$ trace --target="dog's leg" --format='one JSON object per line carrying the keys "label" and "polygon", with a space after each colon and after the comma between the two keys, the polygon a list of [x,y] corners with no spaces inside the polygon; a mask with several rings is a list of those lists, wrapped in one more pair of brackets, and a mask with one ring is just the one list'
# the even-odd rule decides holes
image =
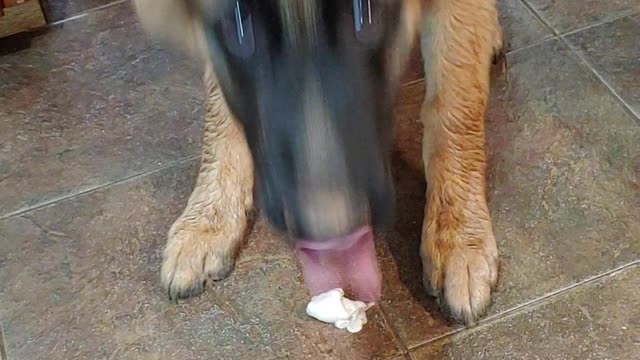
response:
{"label": "dog's leg", "polygon": [[440,299],[443,306],[456,319],[472,324],[484,313],[490,303],[491,290],[497,281],[498,265],[498,254],[486,201],[484,115],[489,89],[489,74],[494,48],[501,45],[500,33],[494,0],[433,0],[426,15],[422,38],[422,48],[427,76],[427,93],[422,113],[424,128],[423,156],[428,185],[421,246],[425,286]]}
{"label": "dog's leg", "polygon": [[205,129],[200,170],[196,185],[182,214],[175,222],[169,232],[161,272],[161,281],[171,298],[193,296],[202,291],[205,280],[209,279],[216,280],[223,278],[231,271],[236,253],[243,239],[248,223],[248,215],[253,205],[253,168],[252,159],[240,124],[232,117],[210,70],[204,75],[208,93],[205,121]]}

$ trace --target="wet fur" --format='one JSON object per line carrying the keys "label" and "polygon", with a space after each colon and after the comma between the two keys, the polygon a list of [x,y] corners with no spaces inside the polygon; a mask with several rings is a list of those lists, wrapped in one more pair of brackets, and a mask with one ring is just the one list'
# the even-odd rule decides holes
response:
{"label": "wet fur", "polygon": [[[401,0],[403,4],[403,28],[395,41],[396,52],[391,62],[392,74],[400,74],[419,32],[427,79],[427,90],[421,117],[424,125],[423,156],[428,186],[420,252],[423,260],[425,286],[454,318],[471,325],[487,311],[498,272],[498,254],[486,201],[484,116],[489,89],[489,72],[493,54],[503,46],[494,0]],[[248,216],[253,207],[253,164],[242,129],[230,113],[215,79],[212,68],[207,59],[208,54],[201,25],[192,14],[204,7],[214,12],[220,0],[136,0],[135,4],[144,27],[152,34],[182,48],[203,61],[208,96],[201,166],[196,186],[183,213],[171,227],[161,270],[161,282],[171,298],[198,295],[207,279],[222,279],[232,269],[235,256],[249,225]],[[199,2],[203,7],[193,6]]]}

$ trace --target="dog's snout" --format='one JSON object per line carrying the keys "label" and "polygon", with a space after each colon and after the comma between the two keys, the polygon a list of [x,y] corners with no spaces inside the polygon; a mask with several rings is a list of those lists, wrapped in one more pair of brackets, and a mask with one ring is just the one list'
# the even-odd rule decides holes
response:
{"label": "dog's snout", "polygon": [[273,226],[297,239],[322,240],[344,237],[360,227],[382,223],[392,210],[392,185],[387,179],[387,155],[391,134],[388,130],[390,116],[389,103],[380,87],[383,76],[370,71],[354,54],[339,52],[322,41],[311,46],[289,48],[280,57],[263,59],[251,73],[251,87],[242,91],[251,91],[255,104],[246,108],[230,100],[235,113],[243,114],[243,123],[256,168],[259,206],[262,213]]}
{"label": "dog's snout", "polygon": [[362,197],[348,191],[332,190],[310,190],[301,194],[301,204],[300,208],[292,212],[294,219],[289,228],[296,238],[301,238],[313,240],[324,240],[339,237],[349,233],[356,228],[367,222],[368,205]]}

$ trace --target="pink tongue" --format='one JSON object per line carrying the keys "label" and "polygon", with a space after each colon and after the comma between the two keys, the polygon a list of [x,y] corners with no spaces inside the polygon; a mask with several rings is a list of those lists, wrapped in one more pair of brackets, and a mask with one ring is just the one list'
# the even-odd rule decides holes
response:
{"label": "pink tongue", "polygon": [[364,227],[345,237],[324,241],[296,241],[296,254],[301,264],[305,283],[311,295],[314,296],[335,288],[342,288],[346,291],[352,293],[358,300],[366,302],[377,302],[381,295],[381,276],[375,252],[373,232],[370,228]]}

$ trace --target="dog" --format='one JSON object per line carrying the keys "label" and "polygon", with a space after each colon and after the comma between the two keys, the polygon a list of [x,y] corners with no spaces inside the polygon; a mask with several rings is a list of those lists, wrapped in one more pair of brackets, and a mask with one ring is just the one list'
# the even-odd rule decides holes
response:
{"label": "dog", "polygon": [[287,234],[298,255],[307,286],[312,295],[338,284],[348,287],[360,298],[375,301],[380,297],[380,280],[372,232],[392,222],[395,196],[390,168],[392,112],[401,77],[415,42],[419,39],[424,61],[427,88],[421,115],[424,128],[423,157],[428,188],[420,250],[425,290],[439,298],[442,306],[454,319],[473,325],[487,310],[498,274],[498,252],[486,200],[484,115],[489,91],[489,75],[493,57],[502,47],[502,35],[494,0],[135,0],[135,7],[144,29],[155,37],[179,47],[203,63],[207,97],[201,165],[197,181],[184,212],[170,228],[161,266],[161,282],[172,299],[200,294],[207,279],[219,280],[228,275],[249,225],[254,205],[274,228]]}

